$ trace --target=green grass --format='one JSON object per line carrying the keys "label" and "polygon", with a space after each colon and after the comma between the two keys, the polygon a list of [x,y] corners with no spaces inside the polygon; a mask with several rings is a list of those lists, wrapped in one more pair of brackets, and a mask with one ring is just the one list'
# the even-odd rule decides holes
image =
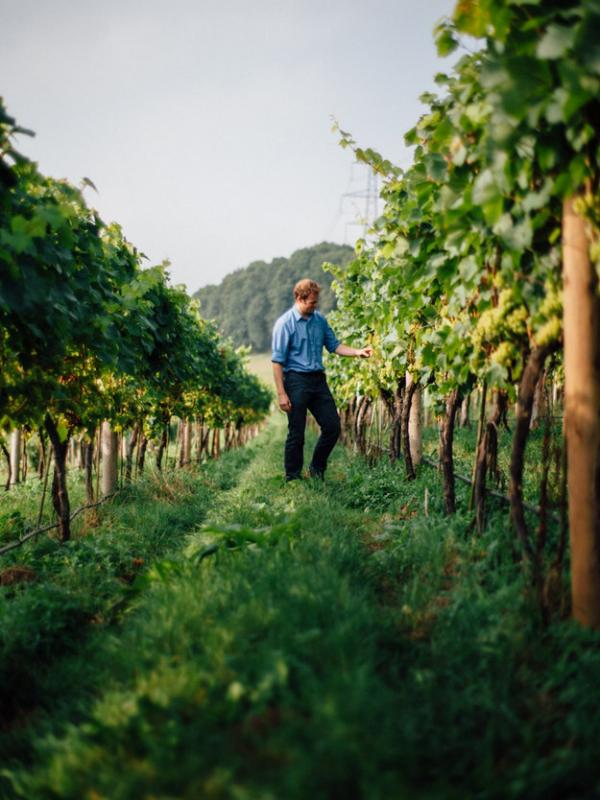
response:
{"label": "green grass", "polygon": [[[51,492],[52,474],[48,478],[41,519],[39,515],[43,492],[43,483],[33,465],[32,452],[38,452],[34,445],[37,440],[37,434],[30,443],[30,464],[26,481],[11,486],[9,491],[5,491],[6,470],[3,471],[4,463],[0,462],[0,498],[2,502],[0,510],[0,544],[5,544],[17,539],[29,530],[50,524],[55,521],[55,513],[52,504]],[[67,469],[67,479],[71,511],[87,503],[83,470],[74,464],[69,463]],[[167,455],[162,459],[165,474],[175,467],[179,453],[179,446],[172,439],[177,435],[173,426]],[[151,478],[155,471],[156,449],[152,444],[147,453],[145,470],[146,480]],[[72,523],[72,531],[75,537],[85,532],[88,528],[85,515],[79,515]],[[124,468],[119,461],[119,483],[123,483]],[[93,477],[94,492],[97,484],[101,487],[94,468]],[[139,478],[143,481],[143,474],[139,476],[134,468],[133,479],[135,484]],[[100,461],[100,479],[102,475],[102,467]]]}
{"label": "green grass", "polygon": [[[540,622],[531,589],[513,555],[513,541],[504,515],[493,519],[482,537],[470,536],[464,511],[451,520],[441,515],[442,499],[427,467],[408,485],[399,469],[383,460],[371,467],[337,447],[325,484],[306,480],[285,485],[281,475],[283,420],[278,417],[246,454],[229,454],[245,463],[221,462],[222,480],[209,479],[208,516],[186,510],[190,496],[171,497],[171,527],[181,514],[185,521],[141,577],[132,583],[124,605],[96,621],[79,646],[71,646],[50,664],[37,707],[4,734],[5,759],[0,795],[27,798],[216,798],[282,800],[333,798],[589,798],[600,792],[597,760],[600,638],[558,617],[545,629]],[[62,564],[56,566],[55,586],[70,586]],[[142,507],[132,505],[130,525],[133,532]],[[431,493],[428,518],[422,514],[425,488]],[[146,521],[136,547],[153,531]],[[6,603],[32,595],[30,585]],[[111,543],[118,552],[123,530]]]}
{"label": "green grass", "polygon": [[215,494],[228,488],[253,456],[255,450],[251,447],[243,451],[229,452],[220,461],[207,463],[199,474],[186,470],[159,476],[152,472],[100,509],[99,527],[87,528],[63,546],[47,535],[5,555],[2,560],[2,572],[5,577],[14,570],[27,571],[31,581],[4,586],[0,591],[0,700],[3,722],[9,733],[0,741],[0,754],[18,751],[24,741],[19,721],[22,717],[52,710],[56,701],[63,702],[68,696],[54,663],[73,654],[86,672],[89,664],[88,639],[93,639],[92,652],[99,637],[119,620],[132,594],[132,583],[158,558],[181,543],[186,533],[204,518]]}

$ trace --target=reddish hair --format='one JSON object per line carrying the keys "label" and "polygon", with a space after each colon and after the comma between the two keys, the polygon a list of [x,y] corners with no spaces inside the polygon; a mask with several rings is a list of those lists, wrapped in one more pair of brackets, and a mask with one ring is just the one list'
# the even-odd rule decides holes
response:
{"label": "reddish hair", "polygon": [[319,294],[321,287],[316,281],[309,279],[302,279],[295,284],[293,291],[294,299],[300,299],[305,300],[313,294]]}

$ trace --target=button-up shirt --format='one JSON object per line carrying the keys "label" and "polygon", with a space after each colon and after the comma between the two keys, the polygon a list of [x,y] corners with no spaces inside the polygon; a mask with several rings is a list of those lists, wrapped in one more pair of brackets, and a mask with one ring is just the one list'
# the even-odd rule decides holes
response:
{"label": "button-up shirt", "polygon": [[276,320],[273,330],[272,349],[272,361],[283,365],[284,371],[313,372],[323,371],[322,354],[323,345],[330,352],[334,352],[340,343],[323,315],[316,310],[308,317],[304,319],[295,305]]}

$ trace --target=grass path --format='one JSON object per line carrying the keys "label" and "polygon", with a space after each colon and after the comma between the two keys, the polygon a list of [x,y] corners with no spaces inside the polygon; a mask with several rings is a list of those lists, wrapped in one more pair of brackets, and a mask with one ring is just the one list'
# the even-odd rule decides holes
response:
{"label": "grass path", "polygon": [[[509,533],[499,525],[482,538],[467,537],[465,518],[447,519],[440,514],[441,500],[432,490],[428,518],[422,517],[422,498],[430,473],[407,485],[398,470],[383,462],[371,470],[337,447],[325,484],[309,481],[284,484],[281,475],[283,428],[279,417],[252,447],[244,468],[226,488],[212,495],[208,515],[168,555],[159,557],[133,587],[124,617],[103,631],[90,667],[87,696],[56,711],[51,724],[32,738],[29,764],[14,764],[3,774],[12,796],[31,798],[204,798],[220,800],[380,800],[394,798],[459,798],[580,797],[598,778],[595,754],[600,722],[589,711],[600,699],[596,678],[600,657],[595,637],[561,626],[542,632],[507,539]],[[589,655],[575,684],[570,664],[587,646]],[[65,679],[81,665],[81,654],[71,656]]]}

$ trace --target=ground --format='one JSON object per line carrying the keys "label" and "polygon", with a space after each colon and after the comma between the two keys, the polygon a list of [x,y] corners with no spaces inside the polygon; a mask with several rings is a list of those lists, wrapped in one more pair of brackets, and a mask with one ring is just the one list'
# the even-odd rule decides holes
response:
{"label": "ground", "polygon": [[[467,514],[444,518],[434,471],[423,467],[416,481],[407,484],[399,467],[384,460],[371,467],[338,446],[324,484],[308,480],[286,485],[280,473],[285,419],[275,414],[268,429],[244,450],[226,453],[219,462],[156,482],[142,483],[108,509],[99,529],[65,547],[40,543],[18,558],[38,578],[2,588],[2,666],[6,719],[0,738],[0,796],[10,798],[214,798],[288,800],[316,799],[594,797],[600,784],[597,762],[600,640],[560,618],[544,629],[521,565],[515,561],[510,529],[498,520],[479,538],[469,531]],[[427,518],[422,510],[425,487],[430,493]]]}

